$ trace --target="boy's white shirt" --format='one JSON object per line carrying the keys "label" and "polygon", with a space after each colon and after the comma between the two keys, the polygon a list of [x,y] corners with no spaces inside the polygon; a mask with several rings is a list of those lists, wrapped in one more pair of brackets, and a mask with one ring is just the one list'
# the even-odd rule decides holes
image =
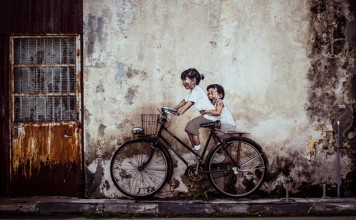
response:
{"label": "boy's white shirt", "polygon": [[223,104],[223,106],[222,111],[220,115],[220,116],[216,117],[221,121],[221,123],[231,124],[230,125],[236,126],[236,124],[235,120],[234,120],[232,115],[226,104],[222,99],[218,99],[215,103],[215,109],[217,104],[220,100]]}
{"label": "boy's white shirt", "polygon": [[[214,110],[215,108],[213,104],[210,101],[207,95],[203,89],[199,86],[195,86],[189,93],[185,98],[185,102],[191,102],[195,103],[193,105],[198,111],[203,110]],[[218,119],[217,118],[216,116],[211,116],[206,114],[204,115],[203,115],[206,119],[214,121]]]}

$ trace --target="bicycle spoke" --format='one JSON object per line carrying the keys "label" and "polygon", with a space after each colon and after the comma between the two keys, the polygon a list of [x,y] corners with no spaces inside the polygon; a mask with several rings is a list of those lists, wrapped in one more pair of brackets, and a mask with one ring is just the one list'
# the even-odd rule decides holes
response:
{"label": "bicycle spoke", "polygon": [[138,187],[137,195],[139,195],[151,192],[150,188],[150,184],[148,183],[146,179],[147,179],[141,171],[140,174],[140,183],[141,183]]}
{"label": "bicycle spoke", "polygon": [[[262,183],[265,175],[266,168],[265,161],[260,151],[258,146],[255,146],[251,143],[238,138],[231,138],[224,147],[224,145],[220,145],[216,148],[213,151],[208,159],[208,169],[213,172],[209,174],[209,180],[216,190],[230,197],[243,197],[248,195],[257,190]],[[224,165],[230,171],[215,169],[224,166],[213,162],[217,154],[224,154],[224,164],[229,163],[235,165]]]}
{"label": "bicycle spoke", "polygon": [[137,183],[141,182],[137,179],[139,179],[139,175],[141,175],[137,172],[135,172],[132,178],[132,181],[129,182],[132,184],[129,184],[129,189],[130,189],[129,191],[137,195],[138,194],[134,192],[137,192],[137,189],[139,184]]}
{"label": "bicycle spoke", "polygon": [[240,167],[244,167],[243,166],[247,165],[252,162],[256,159],[260,159],[261,155],[256,155],[253,157],[246,160],[248,161],[241,163]]}
{"label": "bicycle spoke", "polygon": [[129,142],[120,147],[114,155],[111,165],[111,176],[116,187],[123,193],[128,196],[135,198],[142,198],[150,196],[159,191],[163,186],[166,180],[169,170],[171,173],[171,168],[165,154],[158,148],[153,148],[150,141],[146,140],[141,140],[137,139]]}

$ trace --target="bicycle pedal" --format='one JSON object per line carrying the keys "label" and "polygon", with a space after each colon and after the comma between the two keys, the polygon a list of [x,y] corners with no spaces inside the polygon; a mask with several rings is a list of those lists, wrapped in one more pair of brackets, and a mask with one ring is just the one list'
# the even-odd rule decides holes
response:
{"label": "bicycle pedal", "polygon": [[195,188],[195,182],[194,180],[190,186],[191,189]]}

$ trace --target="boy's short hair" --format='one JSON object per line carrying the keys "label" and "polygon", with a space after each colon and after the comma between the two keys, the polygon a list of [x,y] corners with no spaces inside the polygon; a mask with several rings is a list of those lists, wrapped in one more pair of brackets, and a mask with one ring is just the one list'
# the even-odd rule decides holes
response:
{"label": "boy's short hair", "polygon": [[212,84],[208,86],[207,87],[207,91],[211,88],[216,89],[218,93],[218,94],[222,94],[221,100],[222,99],[224,99],[225,93],[223,86],[222,86],[218,84]]}

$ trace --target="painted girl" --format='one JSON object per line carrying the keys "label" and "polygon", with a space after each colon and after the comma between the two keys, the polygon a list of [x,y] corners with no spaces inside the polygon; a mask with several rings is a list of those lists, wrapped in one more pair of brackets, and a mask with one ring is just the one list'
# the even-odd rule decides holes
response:
{"label": "painted girl", "polygon": [[[179,111],[175,114],[180,115],[187,111],[190,107],[194,106],[198,111],[205,110],[214,110],[214,105],[210,102],[206,93],[199,85],[200,81],[204,79],[204,76],[198,72],[195,68],[191,68],[186,70],[181,73],[181,78],[183,85],[189,92],[189,94],[174,108]],[[187,123],[185,130],[187,133],[192,146],[195,150],[199,150],[200,148],[199,128],[201,127],[200,124],[215,121],[217,117],[206,114],[205,115],[201,115],[193,119]]]}

